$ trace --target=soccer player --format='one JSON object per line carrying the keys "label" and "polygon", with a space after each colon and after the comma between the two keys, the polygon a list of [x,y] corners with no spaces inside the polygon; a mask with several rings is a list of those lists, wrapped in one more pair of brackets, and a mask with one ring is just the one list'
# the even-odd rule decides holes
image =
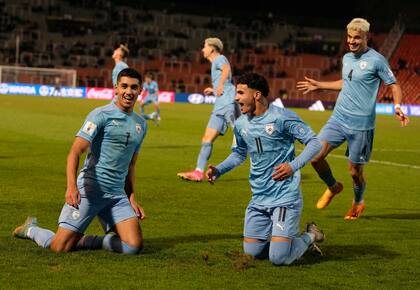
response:
{"label": "soccer player", "polygon": [[[145,97],[140,101],[140,105],[141,115],[146,119],[152,119],[156,125],[158,125],[161,119],[159,106],[158,95],[159,88],[157,83],[154,79],[153,74],[149,72],[145,74],[145,80],[143,84],[143,88],[142,95]],[[150,114],[145,114],[144,111],[144,106],[149,104],[153,102],[154,108],[154,113]]]}
{"label": "soccer player", "polygon": [[335,90],[340,91],[332,116],[321,130],[319,134],[319,138],[323,144],[323,148],[318,156],[312,162],[312,166],[328,187],[317,203],[317,208],[321,209],[326,208],[334,196],[343,191],[343,185],[335,179],[329,165],[325,159],[330,152],[346,141],[348,145],[346,154],[349,160],[349,173],[353,180],[354,199],[350,208],[344,217],[347,221],[357,219],[365,209],[364,194],[366,187],[366,183],[363,173],[364,165],[368,163],[371,155],[374,135],[376,99],[381,80],[392,89],[394,100],[395,113],[402,126],[406,126],[409,121],[401,109],[402,92],[385,58],[375,50],[367,46],[369,28],[370,24],[363,18],[354,18],[347,26],[347,42],[350,52],[343,56],[342,79],[331,82],[321,82],[305,77],[306,81],[297,82],[297,88],[305,93],[320,89]]}
{"label": "soccer player", "polygon": [[[237,83],[235,100],[239,103],[242,116],[236,120],[234,128],[235,141],[230,155],[217,166],[210,165],[206,173],[209,182],[213,183],[217,178],[238,166],[245,160],[248,152],[250,156],[250,181],[252,193],[252,197],[245,214],[244,229],[244,252],[256,258],[268,258],[275,265],[290,264],[299,258],[310,248],[320,253],[319,247],[314,243],[324,241],[324,235],[313,222],[306,225],[306,230],[303,234],[299,234],[299,224],[303,203],[300,187],[300,169],[318,153],[322,147],[315,133],[294,113],[286,109],[269,104],[267,99],[269,88],[266,79],[260,75],[252,73],[239,76]],[[295,158],[295,139],[304,144],[305,148],[299,156]]]}
{"label": "soccer player", "polygon": [[[124,44],[120,44],[120,46],[115,49],[113,53],[112,57],[115,63],[114,67],[112,71],[112,80],[113,88],[115,89],[117,85],[117,79],[119,72],[128,67],[127,63],[125,61],[129,53],[128,47]],[[113,97],[112,102],[117,102],[118,97],[115,93],[114,95],[114,99]]]}
{"label": "soccer player", "polygon": [[188,172],[183,172],[176,174],[182,178],[191,181],[202,181],[204,177],[204,171],[207,161],[210,157],[212,152],[213,143],[219,135],[224,135],[229,125],[233,126],[236,110],[236,105],[234,101],[235,95],[235,87],[232,82],[232,78],[231,67],[226,57],[221,54],[223,50],[223,44],[221,40],[217,38],[206,38],[202,50],[203,56],[211,62],[211,71],[212,87],[209,87],[204,90],[204,95],[215,95],[216,99],[213,110],[203,136],[201,149],[199,153],[195,170]]}
{"label": "soccer player", "polygon": [[128,47],[126,45],[120,44],[120,46],[115,49],[113,53],[112,57],[115,63],[115,65],[112,71],[112,81],[113,87],[116,87],[117,83],[117,77],[119,73],[119,72],[128,67],[127,63],[124,61],[128,55],[129,53]]}
{"label": "soccer player", "polygon": [[[141,228],[137,219],[145,219],[145,212],[135,199],[135,171],[137,156],[147,130],[146,121],[133,111],[138,96],[141,91],[141,85],[142,77],[136,70],[128,68],[121,71],[118,76],[116,90],[118,98],[116,102],[96,109],[88,115],[82,127],[77,134],[67,159],[67,188],[65,196],[65,203],[59,216],[57,233],[38,227],[36,217],[28,217],[25,223],[15,229],[13,234],[17,237],[31,239],[43,248],[49,248],[55,252],[66,252],[77,249],[97,249],[102,248],[126,254],[136,254],[142,249],[143,243]],[[84,232],[95,216],[99,218],[106,233],[105,237],[93,236],[83,236]],[[89,149],[84,165],[76,179],[80,156]],[[109,234],[112,230],[116,234]]]}

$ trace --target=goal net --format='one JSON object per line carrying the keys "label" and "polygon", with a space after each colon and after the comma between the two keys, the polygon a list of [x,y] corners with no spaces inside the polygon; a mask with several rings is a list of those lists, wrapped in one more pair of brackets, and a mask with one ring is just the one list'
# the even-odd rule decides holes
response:
{"label": "goal net", "polygon": [[76,70],[66,69],[37,68],[30,67],[8,66],[0,66],[0,83],[16,83],[39,84],[55,86],[70,86],[75,87],[77,74]]}

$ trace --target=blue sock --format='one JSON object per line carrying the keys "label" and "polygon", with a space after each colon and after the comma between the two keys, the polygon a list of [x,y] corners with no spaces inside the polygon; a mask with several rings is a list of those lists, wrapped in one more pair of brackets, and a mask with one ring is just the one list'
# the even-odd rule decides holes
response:
{"label": "blue sock", "polygon": [[44,248],[49,248],[51,243],[52,238],[54,237],[55,233],[50,230],[41,228],[37,226],[33,226],[35,227],[30,227],[28,231],[28,237],[32,240],[38,245]]}
{"label": "blue sock", "polygon": [[328,187],[331,187],[335,185],[337,181],[335,181],[337,180],[333,177],[332,172],[329,168],[327,171],[322,172],[318,174],[319,176],[324,182]]}
{"label": "blue sock", "polygon": [[131,246],[124,242],[119,238],[119,236],[111,234],[107,234],[103,239],[102,248],[108,250],[113,251],[118,253],[129,254],[138,254],[141,249]]}
{"label": "blue sock", "polygon": [[272,263],[276,265],[284,265],[282,264],[288,265],[292,263],[299,258],[305,253],[309,246],[312,242],[312,238],[307,234],[303,234],[299,237],[292,238],[290,242],[275,242],[271,241],[270,246],[269,254],[269,258]]}
{"label": "blue sock", "polygon": [[203,143],[198,157],[197,164],[196,168],[202,170],[200,171],[204,171],[206,164],[211,155],[212,151],[213,144],[211,143],[205,142]]}
{"label": "blue sock", "polygon": [[89,250],[102,249],[103,241],[104,237],[103,236],[89,235],[84,235],[78,242],[76,246],[77,249],[85,250]]}
{"label": "blue sock", "polygon": [[270,244],[269,242],[244,242],[243,245],[244,249],[244,253],[252,256],[257,259],[264,259],[268,257],[268,252]]}
{"label": "blue sock", "polygon": [[363,195],[366,187],[366,183],[364,182],[360,185],[358,185],[354,183],[353,184],[354,196],[355,194],[354,201],[355,203],[359,203],[363,201]]}

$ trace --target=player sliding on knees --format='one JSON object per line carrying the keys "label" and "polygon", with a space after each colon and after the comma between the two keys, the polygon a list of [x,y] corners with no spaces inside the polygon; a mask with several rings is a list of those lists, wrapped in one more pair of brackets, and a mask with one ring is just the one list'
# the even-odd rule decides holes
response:
{"label": "player sliding on knees", "polygon": [[[56,233],[39,227],[36,217],[28,217],[24,224],[16,228],[13,233],[16,237],[30,239],[43,248],[48,248],[55,252],[66,252],[79,249],[104,249],[127,254],[136,254],[143,248],[143,241],[141,229],[138,219],[145,219],[144,210],[137,203],[134,196],[135,182],[135,169],[138,152],[143,141],[147,130],[146,121],[133,111],[136,102],[141,89],[141,75],[133,69],[127,68],[118,73],[116,90],[117,96],[116,102],[96,109],[89,114],[83,126],[78,133],[73,144],[67,159],[67,188],[65,198],[66,202],[63,207],[59,219]],[[103,236],[85,236],[84,232],[95,216],[97,215],[107,235]],[[77,172],[80,156],[90,148],[84,166],[77,177]]]}
{"label": "player sliding on knees", "polygon": [[[249,152],[250,158],[250,179],[252,197],[245,214],[243,247],[245,253],[259,259],[267,258],[275,265],[291,264],[298,259],[307,251],[323,254],[317,244],[324,240],[324,233],[313,223],[307,224],[304,233],[299,234],[299,225],[303,204],[302,194],[300,188],[300,169],[312,159],[320,150],[322,146],[314,132],[294,113],[286,109],[277,107],[269,104],[267,99],[269,88],[266,79],[258,74],[251,73],[238,77],[235,100],[239,103],[243,115],[236,120],[234,130],[235,142],[230,155],[217,166],[210,165],[206,173],[209,182],[213,183],[222,175],[243,163]],[[295,158],[295,139],[306,145],[302,153]]]}

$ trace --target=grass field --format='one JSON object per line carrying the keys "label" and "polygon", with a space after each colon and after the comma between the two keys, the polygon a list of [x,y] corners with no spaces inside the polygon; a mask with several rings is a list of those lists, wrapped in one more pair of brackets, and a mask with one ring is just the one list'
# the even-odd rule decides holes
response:
{"label": "grass field", "polygon": [[[125,256],[101,250],[55,254],[40,248],[30,241],[16,239],[11,236],[11,231],[29,215],[37,216],[41,226],[55,230],[58,216],[64,201],[66,156],[74,137],[87,115],[93,108],[108,103],[102,101],[44,98],[40,97],[0,96],[0,289],[57,289],[62,288],[109,289],[129,288],[136,289],[236,289],[240,288],[259,289],[420,289],[420,190],[418,184],[420,177],[420,118],[411,118],[410,127],[402,128],[392,116],[378,116],[372,161],[366,168],[367,184],[366,201],[367,207],[362,218],[355,221],[344,221],[343,217],[352,201],[351,181],[347,171],[347,161],[343,157],[345,148],[338,149],[328,158],[337,178],[343,181],[345,189],[325,211],[316,210],[315,202],[325,188],[310,165],[302,170],[302,185],[305,202],[301,224],[314,219],[328,236],[321,246],[327,256],[320,258],[306,256],[290,267],[274,267],[267,261],[247,261],[242,254],[242,228],[244,211],[250,197],[248,178],[249,166],[248,162],[223,177],[213,186],[206,183],[188,183],[177,178],[176,172],[194,168],[202,134],[211,109],[208,105],[162,104],[162,126],[156,127],[150,123],[149,131],[139,157],[137,169],[137,195],[148,216],[142,224],[145,240],[145,251],[137,256]],[[229,154],[232,137],[230,133],[216,141],[210,163],[216,164]],[[312,112],[305,110],[294,110],[318,132],[329,116],[331,112]],[[102,234],[99,224],[96,220],[89,228],[87,233]]]}

